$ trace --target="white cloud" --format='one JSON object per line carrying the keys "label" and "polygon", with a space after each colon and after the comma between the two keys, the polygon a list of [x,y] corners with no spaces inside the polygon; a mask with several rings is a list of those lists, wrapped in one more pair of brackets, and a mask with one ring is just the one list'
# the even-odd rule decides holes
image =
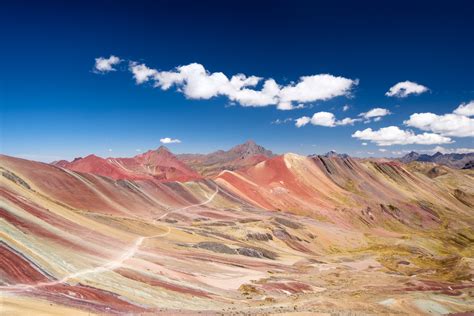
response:
{"label": "white cloud", "polygon": [[348,118],[341,119],[343,120],[336,121],[336,125],[352,125],[356,122],[360,121],[360,119],[355,119],[347,117]]}
{"label": "white cloud", "polygon": [[311,118],[304,116],[296,120],[296,126],[299,127],[306,125],[310,123],[313,125],[320,126],[331,127],[347,125],[352,125],[356,122],[360,121],[362,119],[355,119],[347,117],[341,120],[337,120],[333,113],[327,112],[321,111],[323,112],[318,112],[313,114]]}
{"label": "white cloud", "polygon": [[117,70],[112,66],[119,64],[122,60],[119,58],[113,55],[112,55],[108,58],[102,58],[104,57],[95,58],[95,62],[94,69],[95,72],[104,73]]}
{"label": "white cloud", "polygon": [[379,151],[382,152],[387,152],[387,149],[384,148],[380,148]]}
{"label": "white cloud", "polygon": [[237,74],[229,78],[222,72],[209,72],[202,64],[194,63],[177,67],[170,71],[160,71],[139,63],[131,61],[128,66],[137,84],[140,84],[151,81],[154,87],[167,90],[174,86],[189,99],[208,99],[219,96],[225,96],[232,102],[238,102],[241,106],[252,107],[260,107],[273,105],[282,110],[291,110],[305,107],[305,103],[330,99],[340,96],[350,96],[353,88],[358,84],[358,80],[354,80],[329,74],[320,74],[300,77],[298,82],[285,85],[280,85],[272,78],[265,79],[257,76],[247,76],[243,74]]}
{"label": "white cloud", "polygon": [[388,109],[380,108],[374,108],[364,113],[360,113],[359,116],[361,116],[365,118],[365,119],[369,119],[373,118],[382,117],[391,114],[391,113]]}
{"label": "white cloud", "polygon": [[135,80],[137,84],[141,84],[147,81],[158,73],[156,70],[149,68],[144,64],[140,64],[132,62],[129,66],[130,71],[132,72]]}
{"label": "white cloud", "polygon": [[362,140],[370,141],[380,146],[400,145],[415,144],[429,145],[434,144],[444,144],[452,142],[450,138],[436,134],[430,133],[416,134],[408,130],[402,130],[396,126],[388,126],[375,131],[370,128],[361,131],[359,130],[352,134],[352,137]]}
{"label": "white cloud", "polygon": [[446,136],[465,137],[474,137],[474,119],[465,116],[454,114],[449,114],[439,115],[427,112],[427,113],[413,113],[408,120],[404,121],[405,125],[418,128],[425,131],[429,131]]}
{"label": "white cloud", "polygon": [[455,114],[465,116],[474,116],[474,100],[473,100],[468,103],[464,103],[459,105],[453,112]]}
{"label": "white cloud", "polygon": [[344,112],[348,111],[350,108],[350,106],[348,105],[344,105],[342,109]]}
{"label": "white cloud", "polygon": [[168,137],[164,138],[162,138],[161,137],[160,142],[164,144],[177,143],[181,143],[181,140],[177,139],[173,139]]}
{"label": "white cloud", "polygon": [[301,117],[295,120],[296,123],[295,124],[298,128],[306,125],[311,121],[311,118],[307,117],[308,116],[304,116],[302,117]]}
{"label": "white cloud", "polygon": [[425,131],[429,131],[446,136],[463,137],[474,137],[474,118],[469,117],[474,115],[474,101],[461,104],[451,113],[440,115],[428,112],[412,114],[409,119],[404,121],[405,125],[418,128]]}
{"label": "white cloud", "polygon": [[329,112],[323,112],[318,112],[313,115],[311,119],[311,124],[316,125],[328,127],[334,127],[336,124],[336,120],[334,114],[333,114]]}
{"label": "white cloud", "polygon": [[363,146],[367,146],[368,144],[365,142],[362,143]]}
{"label": "white cloud", "polygon": [[358,80],[353,80],[342,77],[338,77],[328,74],[317,74],[319,75],[306,76],[302,76],[297,84],[292,84],[282,87],[278,94],[279,102],[277,103],[310,102],[321,100],[327,100],[339,96],[346,96],[350,95],[351,89],[358,84]]}
{"label": "white cloud", "polygon": [[420,94],[428,91],[429,89],[426,87],[417,83],[409,81],[403,81],[405,82],[400,82],[391,87],[388,92],[385,93],[386,96],[404,98],[411,94],[419,95]]}

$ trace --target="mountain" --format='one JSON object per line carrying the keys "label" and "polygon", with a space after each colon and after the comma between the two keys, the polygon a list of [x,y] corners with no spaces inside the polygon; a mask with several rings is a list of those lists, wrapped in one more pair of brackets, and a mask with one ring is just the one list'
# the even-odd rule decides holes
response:
{"label": "mountain", "polygon": [[430,162],[448,166],[452,168],[464,168],[470,161],[474,161],[474,152],[462,154],[453,153],[443,154],[439,152],[432,155],[424,154],[420,154],[413,151],[399,159],[401,161],[404,163],[408,163],[413,161],[426,162]]}
{"label": "mountain", "polygon": [[416,152],[412,151],[411,152],[400,158],[401,159],[398,159],[404,163],[408,163],[414,161],[416,161],[420,156],[420,154]]}
{"label": "mountain", "polygon": [[315,157],[322,156],[328,158],[338,157],[339,158],[349,158],[349,155],[342,153],[344,154],[340,154],[335,151],[332,150],[323,155],[321,155],[313,154],[308,156],[313,158]]}
{"label": "mountain", "polygon": [[[54,305],[56,314],[87,315],[219,314],[232,314],[241,309],[253,315],[286,313],[365,314],[429,315],[434,305],[437,311],[459,313],[472,310],[472,305],[474,238],[474,170],[459,170],[441,166],[434,176],[432,164],[322,156],[308,157],[291,154],[270,157],[252,166],[233,171],[224,171],[211,179],[196,179],[185,182],[156,181],[153,175],[176,176],[177,170],[189,172],[165,147],[130,158],[115,159],[90,156],[70,162],[75,168],[140,175],[138,179],[116,180],[91,173],[76,173],[48,164],[0,155],[0,224],[2,239],[0,246],[0,291],[2,295],[2,310],[9,314],[50,314]],[[242,146],[237,151],[243,155],[249,151]],[[420,312],[420,306],[428,306],[427,312]]]}
{"label": "mountain", "polygon": [[93,155],[82,158],[77,158],[70,162],[62,161],[54,162],[53,164],[60,167],[79,172],[88,173],[109,177],[115,179],[126,179],[130,180],[147,179],[154,179],[160,181],[187,181],[200,178],[200,175],[179,160],[166,147],[162,146],[157,149],[149,151],[131,158],[103,158]]}
{"label": "mountain", "polygon": [[[428,166],[406,166],[399,162],[391,161],[360,160],[351,158],[317,156],[313,157],[305,157],[293,154],[287,154],[271,158],[245,170],[234,172],[223,172],[217,179],[218,183],[239,195],[244,195],[247,201],[269,209],[279,209],[300,214],[310,214],[316,212],[325,217],[330,221],[336,221],[342,215],[328,210],[343,207],[346,203],[353,206],[364,207],[368,206],[373,209],[380,209],[380,205],[399,205],[399,217],[408,216],[404,221],[405,225],[414,226],[428,224],[433,224],[433,213],[427,212],[424,206],[412,204],[408,207],[410,197],[418,196],[420,200],[424,200],[438,190],[431,184],[423,185],[425,178],[432,168]],[[437,194],[438,202],[451,200],[451,191]],[[464,178],[461,173],[454,172],[450,174]],[[379,220],[385,221],[384,216],[378,216]],[[353,221],[353,216],[347,219]]]}
{"label": "mountain", "polygon": [[221,150],[208,154],[186,154],[176,155],[179,159],[194,169],[199,171],[204,176],[216,175],[225,170],[235,170],[252,166],[275,155],[272,152],[257,144],[254,141],[250,140],[242,144],[236,146],[227,151]]}
{"label": "mountain", "polygon": [[[103,158],[93,155],[71,161],[58,161],[53,165],[0,155],[1,228],[6,232],[0,251],[0,290],[22,296],[24,290],[34,309],[44,310],[44,301],[61,305],[72,314],[82,311],[99,314],[131,314],[182,313],[184,303],[187,311],[205,311],[212,313],[240,305],[241,298],[271,314],[274,302],[294,305],[343,295],[344,305],[336,299],[329,309],[350,312],[356,306],[365,306],[376,314],[386,314],[386,307],[372,302],[385,300],[387,291],[397,292],[395,311],[410,314],[419,298],[417,291],[436,290],[439,297],[450,298],[466,294],[472,283],[473,227],[474,223],[474,171],[423,163],[427,159],[444,159],[444,154],[426,155],[410,154],[410,162],[355,158],[334,152],[307,157],[294,154],[276,155],[250,141],[226,151],[220,151],[207,155],[192,155],[195,163],[214,176],[203,178],[164,146],[129,158]],[[337,280],[340,276],[352,285],[341,294]],[[360,297],[369,281],[374,284],[368,297]],[[470,303],[456,303],[456,311],[470,310]],[[9,295],[7,305],[12,303]]]}
{"label": "mountain", "polygon": [[57,160],[59,161],[55,161],[51,162],[51,164],[59,167],[67,168],[68,165],[69,167],[70,162],[66,160]]}

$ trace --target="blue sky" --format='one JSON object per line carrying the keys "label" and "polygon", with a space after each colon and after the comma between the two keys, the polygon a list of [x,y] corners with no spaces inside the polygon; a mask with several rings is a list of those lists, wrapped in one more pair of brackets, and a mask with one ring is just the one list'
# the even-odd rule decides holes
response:
{"label": "blue sky", "polygon": [[[0,24],[3,42],[0,93],[1,153],[45,161],[68,159],[93,153],[102,156],[129,156],[160,145],[160,139],[167,137],[182,141],[166,145],[174,152],[206,152],[229,148],[250,138],[276,152],[294,152],[302,154],[322,153],[333,150],[359,156],[395,156],[410,150],[429,152],[439,145],[447,151],[474,148],[472,105],[474,98],[474,39],[471,15],[474,8],[471,1],[427,2],[399,1],[391,7],[384,2],[374,3],[299,1],[223,2],[155,1],[34,2],[13,1],[2,6]],[[249,89],[260,92],[265,81],[273,78],[279,90],[273,94],[273,103],[258,107],[244,106],[238,90],[224,93],[226,83],[212,86],[210,96],[195,98],[188,82],[193,79],[175,67],[198,63],[207,70],[206,77],[221,71],[228,79],[237,74],[261,77],[260,81]],[[129,67],[142,64],[162,75],[170,71],[184,79],[163,91],[163,82],[153,77],[138,85]],[[425,87],[426,92],[410,94],[406,97],[386,96],[387,91],[397,83],[410,81],[411,87]],[[120,58],[121,62],[109,66],[116,71],[95,70],[96,58],[108,58],[112,55]],[[360,115],[377,107],[391,113],[376,120],[364,118]],[[307,89],[291,99],[284,87],[294,89],[301,81]],[[289,98],[297,109],[281,110],[277,106]],[[314,118],[304,126],[295,127],[295,118]],[[319,84],[303,81],[300,76],[317,76]],[[324,85],[334,97],[318,96]],[[357,119],[350,124],[341,123],[344,118]],[[327,114],[312,116],[319,112],[333,113],[333,121]],[[320,79],[319,74],[330,74],[330,78]],[[348,80],[345,84],[337,81],[338,76]],[[276,120],[287,122],[275,125]],[[411,117],[415,112],[423,115]]]}

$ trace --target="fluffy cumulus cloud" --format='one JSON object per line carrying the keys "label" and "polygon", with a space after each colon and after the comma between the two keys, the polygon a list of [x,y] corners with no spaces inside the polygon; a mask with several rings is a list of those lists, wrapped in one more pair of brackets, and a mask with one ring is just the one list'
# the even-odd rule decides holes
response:
{"label": "fluffy cumulus cloud", "polygon": [[360,120],[361,119],[357,119],[346,117],[348,118],[345,118],[341,120],[336,121],[336,125],[352,125],[356,122],[359,122]]}
{"label": "fluffy cumulus cloud", "polygon": [[173,139],[168,137],[164,138],[161,138],[160,141],[161,143],[166,144],[177,143],[181,143],[181,140],[177,139]]}
{"label": "fluffy cumulus cloud", "polygon": [[408,120],[404,121],[405,125],[417,128],[426,131],[430,131],[444,136],[465,137],[474,137],[474,119],[470,117],[474,114],[474,101],[467,104],[462,104],[451,113],[440,115],[428,112],[422,113],[413,113]]}
{"label": "fluffy cumulus cloud", "polygon": [[380,108],[375,108],[363,113],[361,113],[358,115],[366,119],[376,118],[385,116],[391,114],[391,113],[388,109]]}
{"label": "fluffy cumulus cloud", "polygon": [[302,116],[304,117],[301,117],[295,120],[295,126],[299,128],[300,127],[307,125],[311,120],[311,118],[306,116]]}
{"label": "fluffy cumulus cloud", "polygon": [[472,100],[468,103],[464,103],[458,106],[453,112],[455,114],[465,116],[471,117],[469,116],[474,116],[474,100]]}
{"label": "fluffy cumulus cloud", "polygon": [[342,77],[338,77],[328,74],[317,74],[319,75],[306,76],[300,77],[299,83],[292,85],[288,85],[281,88],[278,95],[279,101],[279,107],[288,107],[295,102],[300,102],[305,103],[320,100],[327,100],[339,96],[349,95],[353,86],[358,84],[358,80],[353,80]]}
{"label": "fluffy cumulus cloud", "polygon": [[[165,71],[152,74],[155,86],[165,90],[175,85],[187,97],[191,99],[208,99],[218,96],[225,96],[243,106],[256,107],[275,105],[281,110],[290,110],[296,107],[301,107],[300,103],[331,99],[338,96],[348,95],[356,82],[352,80],[327,74],[301,77],[299,82],[292,85],[280,86],[271,78],[263,81],[261,77],[238,74],[229,78],[221,72],[209,73],[202,64],[193,63],[188,65],[178,67],[172,71]],[[262,82],[262,87],[257,90],[256,86]]]}
{"label": "fluffy cumulus cloud", "polygon": [[356,122],[360,121],[360,119],[346,118],[338,121],[333,113],[327,112],[321,111],[323,112],[318,112],[313,114],[312,118],[304,116],[295,120],[295,124],[298,128],[306,125],[309,123],[316,126],[332,127],[346,125],[352,125]]}
{"label": "fluffy cumulus cloud", "polygon": [[329,112],[317,112],[312,116],[311,120],[311,124],[316,125],[328,127],[334,127],[336,123],[335,115]]}
{"label": "fluffy cumulus cloud", "polygon": [[113,55],[112,54],[109,58],[105,58],[101,57],[95,59],[94,71],[100,73],[104,73],[117,70],[112,66],[119,64],[122,60],[119,58]]}
{"label": "fluffy cumulus cloud", "polygon": [[414,82],[408,81],[403,81],[405,82],[400,82],[391,87],[385,94],[386,96],[404,98],[412,94],[418,95],[428,91],[429,89],[426,87],[420,84]]}
{"label": "fluffy cumulus cloud", "polygon": [[353,88],[358,84],[358,80],[354,80],[329,74],[319,74],[299,77],[298,82],[285,85],[280,85],[272,78],[265,79],[257,76],[247,76],[243,74],[236,74],[229,78],[223,72],[209,72],[203,65],[196,63],[181,66],[169,71],[161,71],[149,67],[144,64],[131,61],[128,66],[137,84],[151,82],[153,86],[165,90],[174,87],[188,98],[193,99],[208,99],[219,96],[227,97],[231,101],[247,107],[260,107],[274,105],[281,110],[289,110],[304,107],[305,103],[332,99],[339,96],[350,96]]}
{"label": "fluffy cumulus cloud", "polygon": [[352,137],[362,140],[369,141],[381,146],[401,145],[416,144],[428,145],[437,144],[444,144],[453,142],[449,139],[451,138],[432,133],[428,133],[416,134],[409,130],[403,130],[396,126],[388,126],[390,127],[385,127],[378,130],[373,130],[369,128],[361,131],[359,130],[352,134]]}
{"label": "fluffy cumulus cloud", "polygon": [[158,72],[154,69],[148,68],[146,65],[133,62],[129,64],[129,68],[132,73],[135,80],[137,84],[141,84],[146,82],[150,80],[150,78],[151,78],[158,74]]}

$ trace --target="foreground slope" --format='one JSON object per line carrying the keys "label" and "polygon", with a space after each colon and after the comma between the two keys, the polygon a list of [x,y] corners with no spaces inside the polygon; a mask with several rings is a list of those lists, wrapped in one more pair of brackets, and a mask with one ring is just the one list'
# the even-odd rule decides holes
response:
{"label": "foreground slope", "polygon": [[473,299],[473,276],[474,173],[470,170],[434,169],[436,165],[365,161],[348,158],[305,157],[288,154],[269,159],[241,171],[223,171],[214,179],[185,182],[164,182],[153,177],[133,180],[111,178],[6,156],[0,156],[0,206],[1,222],[0,273],[2,310],[9,314],[89,314],[224,313],[244,312],[257,314],[302,311],[311,312],[377,314],[395,313],[410,315],[472,311]]}

